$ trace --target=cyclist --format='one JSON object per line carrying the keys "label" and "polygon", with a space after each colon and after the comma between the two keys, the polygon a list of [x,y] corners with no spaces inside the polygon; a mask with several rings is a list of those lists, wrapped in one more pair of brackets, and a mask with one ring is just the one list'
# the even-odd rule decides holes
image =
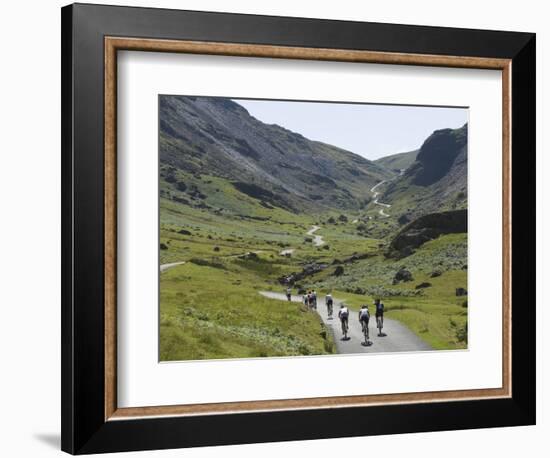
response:
{"label": "cyclist", "polygon": [[345,304],[341,302],[340,307],[340,309],[338,313],[338,318],[340,319],[342,327],[343,339],[347,341],[348,324],[349,310]]}
{"label": "cyclist", "polygon": [[379,330],[379,334],[377,335],[381,336],[382,334],[383,323],[384,309],[384,304],[379,300],[381,299],[376,299],[374,303],[375,307],[375,312],[377,327]]}
{"label": "cyclist", "polygon": [[291,300],[292,291],[291,287],[288,287],[286,291],[286,296],[288,301],[290,302]]}
{"label": "cyclist", "polygon": [[311,310],[313,307],[313,294],[311,290],[309,291],[308,292],[308,305]]}
{"label": "cyclist", "polygon": [[368,326],[370,318],[370,315],[367,304],[363,304],[360,309],[358,315],[359,322],[361,323],[363,335],[365,336],[365,340],[364,344],[368,346],[369,338],[369,331]]}
{"label": "cyclist", "polygon": [[332,319],[333,311],[333,299],[331,294],[329,293],[328,293],[325,298],[325,302],[327,309],[327,313],[329,318]]}

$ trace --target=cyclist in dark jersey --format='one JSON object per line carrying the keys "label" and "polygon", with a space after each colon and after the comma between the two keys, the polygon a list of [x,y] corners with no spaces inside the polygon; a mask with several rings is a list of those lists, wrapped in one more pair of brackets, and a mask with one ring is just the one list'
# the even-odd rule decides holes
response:
{"label": "cyclist in dark jersey", "polygon": [[333,299],[331,294],[329,293],[328,292],[325,299],[325,303],[327,308],[327,313],[329,318],[332,319],[333,311]]}
{"label": "cyclist in dark jersey", "polygon": [[384,304],[379,300],[381,299],[376,299],[374,303],[375,307],[375,315],[376,319],[377,327],[379,330],[379,335],[382,335],[383,322],[384,312]]}

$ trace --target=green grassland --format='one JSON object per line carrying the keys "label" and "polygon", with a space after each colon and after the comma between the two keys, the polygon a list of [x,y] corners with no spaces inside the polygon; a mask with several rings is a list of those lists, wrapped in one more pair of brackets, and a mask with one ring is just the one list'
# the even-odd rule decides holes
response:
{"label": "green grassland", "polygon": [[384,167],[393,171],[398,171],[403,170],[409,167],[415,160],[419,150],[414,150],[412,151],[404,152],[384,157],[380,159],[373,161],[376,163]]}
{"label": "green grassland", "polygon": [[176,267],[162,274],[161,279],[160,360],[185,360],[296,355],[310,355],[329,354],[333,352],[332,338],[317,315],[302,308],[300,304],[267,299],[259,295],[258,291],[273,288],[262,279],[280,273],[281,266],[261,258],[250,260],[242,260],[238,258],[214,259],[201,266],[191,262]]}
{"label": "green grassland", "polygon": [[[320,295],[331,290],[336,298],[345,300],[353,309],[380,296],[385,304],[388,317],[401,321],[435,349],[460,349],[466,347],[467,298],[455,296],[455,288],[467,288],[467,234],[446,235],[425,244],[412,255],[400,260],[387,259],[384,255],[388,240],[400,227],[394,218],[377,217],[378,206],[368,205],[364,210],[342,214],[336,211],[319,214],[294,213],[286,209],[270,206],[238,191],[226,179],[205,175],[184,177],[188,188],[183,192],[161,180],[160,219],[160,263],[186,262],[162,273],[160,288],[160,357],[161,361],[331,354],[335,351],[333,339],[316,314],[302,309],[299,304],[263,298],[258,292],[263,290],[284,291],[278,279],[293,272],[299,272],[309,263],[327,265],[322,271],[300,281],[299,286],[317,289]],[[412,272],[414,281],[392,285],[394,275],[403,266]],[[306,232],[314,225],[321,226],[316,234],[323,237],[325,245],[315,246]],[[369,255],[353,262],[344,261],[354,254]],[[418,289],[414,286],[429,281],[430,287]],[[194,187],[197,197],[189,196],[189,187]],[[282,250],[294,249],[291,255],[281,255]],[[334,275],[338,266],[342,266],[343,274]],[[434,270],[441,271],[441,276],[430,277]]]}

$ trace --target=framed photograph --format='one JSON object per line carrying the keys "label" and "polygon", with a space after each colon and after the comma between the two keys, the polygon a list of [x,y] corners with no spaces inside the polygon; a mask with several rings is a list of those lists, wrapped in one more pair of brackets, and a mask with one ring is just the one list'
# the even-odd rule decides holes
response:
{"label": "framed photograph", "polygon": [[77,454],[535,424],[535,34],[525,33],[76,4],[62,8],[62,449]]}

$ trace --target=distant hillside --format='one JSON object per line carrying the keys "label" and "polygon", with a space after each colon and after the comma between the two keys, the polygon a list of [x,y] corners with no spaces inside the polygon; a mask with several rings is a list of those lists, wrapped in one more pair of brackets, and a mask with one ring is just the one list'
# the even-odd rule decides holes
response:
{"label": "distant hillside", "polygon": [[229,99],[221,98],[176,96],[159,96],[161,197],[192,206],[212,207],[221,210],[238,203],[224,202],[221,194],[212,200],[210,187],[204,187],[204,177],[216,178],[216,190],[223,188],[223,196],[238,202],[240,196],[254,199],[265,208],[278,207],[295,213],[330,208],[351,209],[364,207],[371,186],[391,175],[385,168],[354,153],[326,144],[309,140],[301,135],[275,125],[264,124],[250,115],[245,108]]}
{"label": "distant hillside", "polygon": [[403,175],[390,182],[383,196],[383,201],[392,204],[393,213],[404,215],[403,222],[431,212],[467,208],[467,146],[468,128],[466,123],[463,127],[456,129],[444,129],[435,131],[431,136],[427,138],[418,152],[415,162],[405,171]]}
{"label": "distant hillside", "polygon": [[392,171],[398,173],[406,169],[415,162],[419,149],[411,151],[394,154],[380,158],[374,161],[375,163]]}

